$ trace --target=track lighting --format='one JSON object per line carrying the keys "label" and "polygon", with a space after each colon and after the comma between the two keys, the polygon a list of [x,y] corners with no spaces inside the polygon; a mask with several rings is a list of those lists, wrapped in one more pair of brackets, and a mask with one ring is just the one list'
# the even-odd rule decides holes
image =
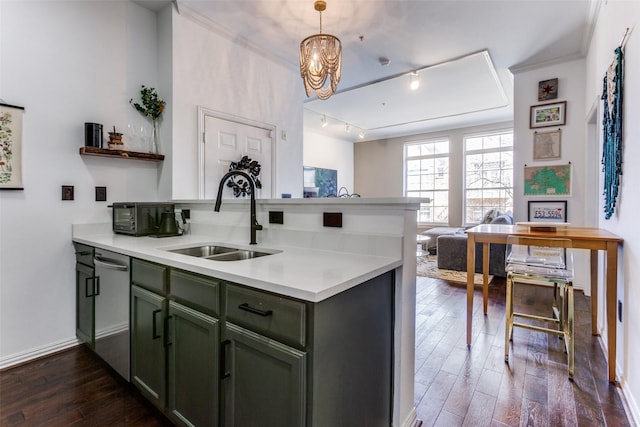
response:
{"label": "track lighting", "polygon": [[418,89],[420,85],[420,80],[417,72],[414,71],[409,74],[410,80],[410,85],[409,85],[411,90],[414,91]]}

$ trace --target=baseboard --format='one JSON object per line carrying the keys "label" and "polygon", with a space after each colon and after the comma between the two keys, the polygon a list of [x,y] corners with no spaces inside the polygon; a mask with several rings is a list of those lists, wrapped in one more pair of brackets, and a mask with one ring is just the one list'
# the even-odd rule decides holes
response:
{"label": "baseboard", "polygon": [[[616,373],[615,371],[616,378],[621,378],[622,380],[617,382],[618,385],[617,390],[623,404],[624,410],[632,425],[640,426],[640,410],[633,395],[629,393],[629,386],[623,375],[620,364],[616,363]],[[606,331],[598,329],[598,340],[597,340],[606,359],[609,353],[604,339]]]}
{"label": "baseboard", "polygon": [[78,345],[81,342],[76,338],[62,341],[45,346],[33,349],[0,358],[0,370],[2,370],[19,365],[20,365],[38,358],[52,354]]}
{"label": "baseboard", "polygon": [[419,427],[422,423],[421,421],[417,420],[417,416],[415,408],[416,407],[412,408],[408,415],[402,424],[402,427]]}
{"label": "baseboard", "polygon": [[620,387],[618,389],[619,394],[622,400],[623,406],[631,424],[636,426],[640,425],[639,421],[640,419],[639,415],[638,406],[633,396],[626,392],[629,389],[628,384],[625,380],[619,383]]}

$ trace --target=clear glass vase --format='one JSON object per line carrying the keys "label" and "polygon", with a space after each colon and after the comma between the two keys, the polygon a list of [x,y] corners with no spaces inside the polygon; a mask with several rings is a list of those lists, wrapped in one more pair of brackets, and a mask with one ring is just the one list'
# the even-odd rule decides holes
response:
{"label": "clear glass vase", "polygon": [[153,154],[159,154],[159,144],[158,135],[157,122],[153,120],[152,132],[150,140],[150,143],[149,152]]}

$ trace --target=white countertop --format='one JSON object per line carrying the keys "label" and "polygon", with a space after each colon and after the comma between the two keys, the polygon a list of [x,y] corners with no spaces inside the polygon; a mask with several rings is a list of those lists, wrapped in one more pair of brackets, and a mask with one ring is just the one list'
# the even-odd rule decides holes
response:
{"label": "white countertop", "polygon": [[[210,236],[194,234],[168,238],[136,237],[115,234],[108,232],[85,229],[74,230],[72,241],[193,272],[312,302],[318,302],[330,297],[402,265],[401,257],[374,256],[280,245],[261,244],[249,245],[245,241],[217,241]],[[282,251],[274,254],[248,260],[234,261],[216,261],[168,252],[166,249],[173,249],[212,244],[262,251]]]}

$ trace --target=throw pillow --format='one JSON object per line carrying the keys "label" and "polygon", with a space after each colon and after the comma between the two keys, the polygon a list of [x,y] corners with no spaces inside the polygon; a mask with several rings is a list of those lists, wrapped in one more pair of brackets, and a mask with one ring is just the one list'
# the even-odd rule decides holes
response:
{"label": "throw pillow", "polygon": [[482,220],[482,223],[485,224],[491,223],[495,217],[496,217],[501,213],[496,209],[490,209],[490,210],[486,212]]}

